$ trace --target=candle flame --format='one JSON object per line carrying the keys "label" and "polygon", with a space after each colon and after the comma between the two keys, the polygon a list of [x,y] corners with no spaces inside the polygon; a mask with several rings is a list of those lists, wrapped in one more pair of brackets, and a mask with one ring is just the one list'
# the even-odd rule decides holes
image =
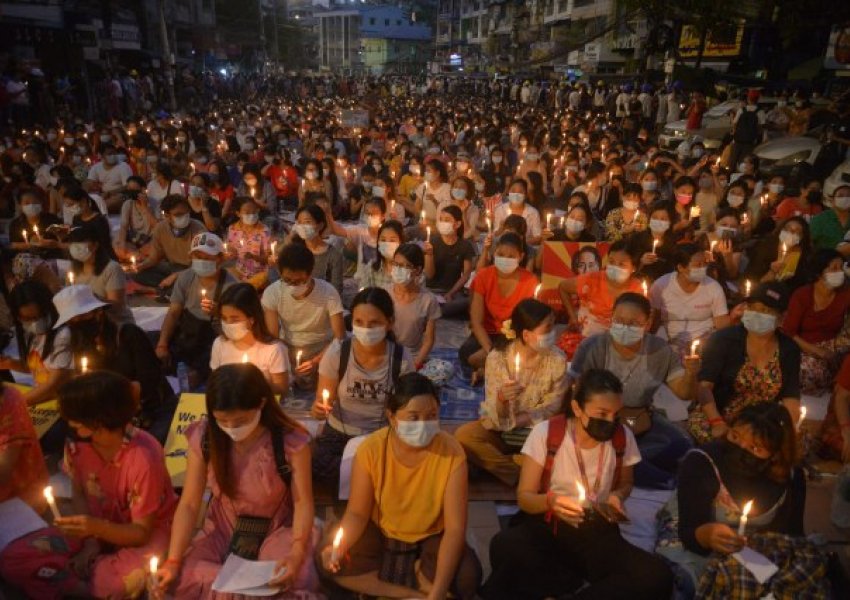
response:
{"label": "candle flame", "polygon": [[751,500],[746,503],[745,504],[742,510],[742,515],[743,517],[747,517],[751,510],[754,501],[752,500]]}
{"label": "candle flame", "polygon": [[806,418],[807,413],[807,409],[806,406],[801,406],[800,413],[797,424],[797,428],[799,429],[802,425]]}
{"label": "candle flame", "polygon": [[696,356],[697,352],[697,350],[700,344],[700,340],[697,339],[692,342],[691,347],[691,354],[692,356]]}
{"label": "candle flame", "polygon": [[645,279],[642,283],[642,288],[644,296],[648,296],[648,284],[646,280]]}
{"label": "candle flame", "polygon": [[248,355],[247,353],[243,353],[242,358],[242,362],[243,364],[247,364],[248,362]]}
{"label": "candle flame", "polygon": [[156,574],[158,569],[159,559],[157,556],[152,556],[149,563],[149,568],[150,574],[154,575]]}
{"label": "candle flame", "polygon": [[84,355],[81,360],[81,369],[82,373],[86,373],[88,370],[88,358]]}
{"label": "candle flame", "polygon": [[322,397],[323,405],[326,409],[329,408],[329,403],[330,393],[327,389],[323,389],[322,393]]}
{"label": "candle flame", "polygon": [[515,376],[518,377],[519,375],[521,361],[520,363],[520,356],[518,352],[515,355],[514,363],[515,369]]}
{"label": "candle flame", "polygon": [[43,494],[46,500],[49,504],[51,504],[55,502],[52,486],[46,486],[43,491]]}
{"label": "candle flame", "polygon": [[542,288],[542,282],[535,287],[534,293],[534,297],[535,299],[538,298],[538,295]]}
{"label": "candle flame", "polygon": [[207,290],[204,288],[201,289],[201,294],[202,298],[206,298]]}
{"label": "candle flame", "polygon": [[586,491],[584,487],[580,481],[576,481],[576,485],[578,492],[578,500],[581,505],[586,501]]}
{"label": "candle flame", "polygon": [[333,546],[336,550],[340,547],[342,539],[343,539],[344,532],[342,527],[340,527],[337,531],[333,542]]}

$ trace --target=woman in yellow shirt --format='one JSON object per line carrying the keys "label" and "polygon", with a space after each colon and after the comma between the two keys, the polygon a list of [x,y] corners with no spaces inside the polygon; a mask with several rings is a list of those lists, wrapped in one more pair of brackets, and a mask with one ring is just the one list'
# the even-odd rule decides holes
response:
{"label": "woman in yellow shirt", "polygon": [[[439,396],[430,380],[418,373],[409,373],[399,377],[395,392],[387,402],[386,414],[389,425],[368,436],[358,448],[353,465],[350,499],[339,527],[344,531],[338,551],[327,543],[321,554],[321,567],[342,587],[362,594],[395,598],[425,597],[431,599],[445,599],[450,590],[455,598],[474,599],[481,577],[481,564],[465,542],[468,491],[466,461],[463,450],[451,435],[439,430]],[[329,532],[328,538],[337,536],[335,529]]]}

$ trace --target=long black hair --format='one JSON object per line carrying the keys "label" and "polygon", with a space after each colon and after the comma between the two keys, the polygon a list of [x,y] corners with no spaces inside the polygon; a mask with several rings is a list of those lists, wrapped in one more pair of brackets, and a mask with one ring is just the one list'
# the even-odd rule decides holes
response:
{"label": "long black hair", "polygon": [[256,288],[247,283],[235,284],[224,290],[219,300],[217,312],[220,320],[222,306],[231,306],[237,309],[253,320],[251,331],[256,340],[265,344],[272,344],[276,339],[269,330],[264,317],[264,311]]}
{"label": "long black hair", "polygon": [[[69,243],[82,242],[94,242],[98,245],[94,251],[94,270],[96,275],[100,275],[112,259],[112,246],[104,247],[102,240],[94,226],[88,223],[83,223],[82,225],[73,227],[70,232],[68,239]],[[83,263],[71,257],[72,271],[77,275],[81,274],[83,267]]]}
{"label": "long black hair", "polygon": [[[533,298],[527,298],[520,301],[514,308],[511,314],[511,328],[513,331],[516,339],[521,341],[523,332],[533,330],[537,327],[547,318],[553,314],[553,310],[548,305]],[[499,339],[496,343],[497,349],[504,350],[510,344],[510,340],[503,340]]]}
{"label": "long black hair", "polygon": [[574,417],[570,401],[574,399],[579,406],[583,410],[591,396],[598,394],[612,393],[617,394],[623,394],[623,386],[618,377],[608,370],[595,368],[586,370],[577,382],[567,390],[564,400],[564,409],[567,416]]}
{"label": "long black hair", "polygon": [[[362,304],[367,304],[375,307],[382,312],[388,320],[393,320],[395,316],[394,304],[390,295],[384,288],[378,287],[366,287],[359,291],[352,301],[351,307],[352,319],[355,308]],[[387,334],[387,340],[395,341],[394,333],[391,329]]]}
{"label": "long black hair", "polygon": [[[39,308],[40,318],[48,317],[50,322],[50,328],[47,332],[44,346],[42,351],[44,359],[52,354],[57,331],[51,327],[58,321],[58,312],[52,301],[53,293],[42,283],[35,280],[25,280],[13,288],[10,294],[11,307],[16,323],[20,326],[20,309],[25,305],[34,304]],[[18,338],[19,357],[24,361],[29,353],[33,339],[25,335]]]}

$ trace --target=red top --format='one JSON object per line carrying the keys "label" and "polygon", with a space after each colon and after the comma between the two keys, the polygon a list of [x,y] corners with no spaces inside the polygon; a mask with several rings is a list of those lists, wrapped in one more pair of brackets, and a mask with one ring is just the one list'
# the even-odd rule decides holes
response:
{"label": "red top", "polygon": [[792,294],[782,327],[783,331],[790,336],[799,336],[808,343],[814,344],[835,338],[843,327],[845,314],[850,306],[850,288],[845,287],[837,291],[836,296],[830,304],[822,310],[815,310],[814,303],[814,283],[799,288]]}
{"label": "red top", "polygon": [[803,216],[807,215],[812,216],[819,214],[824,208],[818,204],[811,204],[805,208],[799,204],[798,198],[794,197],[787,197],[776,207],[775,215],[781,220],[789,218],[793,216]]}
{"label": "red top", "polygon": [[19,448],[18,459],[5,482],[0,485],[0,503],[18,496],[39,512],[46,507],[42,493],[43,487],[47,485],[48,473],[38,439],[23,396],[18,390],[5,383],[0,394],[0,453],[12,448]]}
{"label": "red top", "polygon": [[501,332],[503,321],[511,318],[512,311],[521,300],[533,297],[534,290],[538,283],[537,278],[524,268],[518,268],[519,278],[516,288],[510,296],[504,298],[500,293],[498,287],[498,272],[495,266],[490,266],[478,271],[471,285],[471,290],[484,298],[484,320],[483,325],[488,334],[497,334]]}
{"label": "red top", "polygon": [[286,198],[296,196],[298,188],[298,178],[297,173],[293,167],[283,167],[272,164],[266,171],[266,176],[270,181],[274,188],[277,196]]}

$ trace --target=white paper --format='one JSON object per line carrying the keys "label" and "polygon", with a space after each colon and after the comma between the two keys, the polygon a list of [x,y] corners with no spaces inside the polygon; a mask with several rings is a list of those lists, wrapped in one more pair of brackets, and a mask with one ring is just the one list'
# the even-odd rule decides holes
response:
{"label": "white paper", "polygon": [[682,400],[672,392],[668,386],[662,384],[657,389],[653,396],[653,405],[658,408],[664,411],[668,420],[672,422],[681,421],[686,421],[688,418],[688,402]]}
{"label": "white paper", "polygon": [[266,585],[272,579],[283,574],[283,571],[275,573],[276,561],[250,561],[230,553],[212,585],[212,589],[217,592],[226,593],[235,593],[253,596],[271,596],[279,593],[280,589]]}
{"label": "white paper", "polygon": [[760,584],[764,584],[778,571],[778,567],[765,556],[755,551],[748,547],[744,547],[740,552],[733,554],[734,558],[740,562],[747,570],[749,570]]}
{"label": "white paper", "polygon": [[4,550],[9,543],[33,532],[48,527],[47,523],[27,504],[18,497],[0,503],[0,553]]}
{"label": "white paper", "polygon": [[344,449],[340,467],[339,500],[346,500],[350,497],[351,475],[353,466],[353,462],[357,449],[367,436],[357,436],[348,441]]}

